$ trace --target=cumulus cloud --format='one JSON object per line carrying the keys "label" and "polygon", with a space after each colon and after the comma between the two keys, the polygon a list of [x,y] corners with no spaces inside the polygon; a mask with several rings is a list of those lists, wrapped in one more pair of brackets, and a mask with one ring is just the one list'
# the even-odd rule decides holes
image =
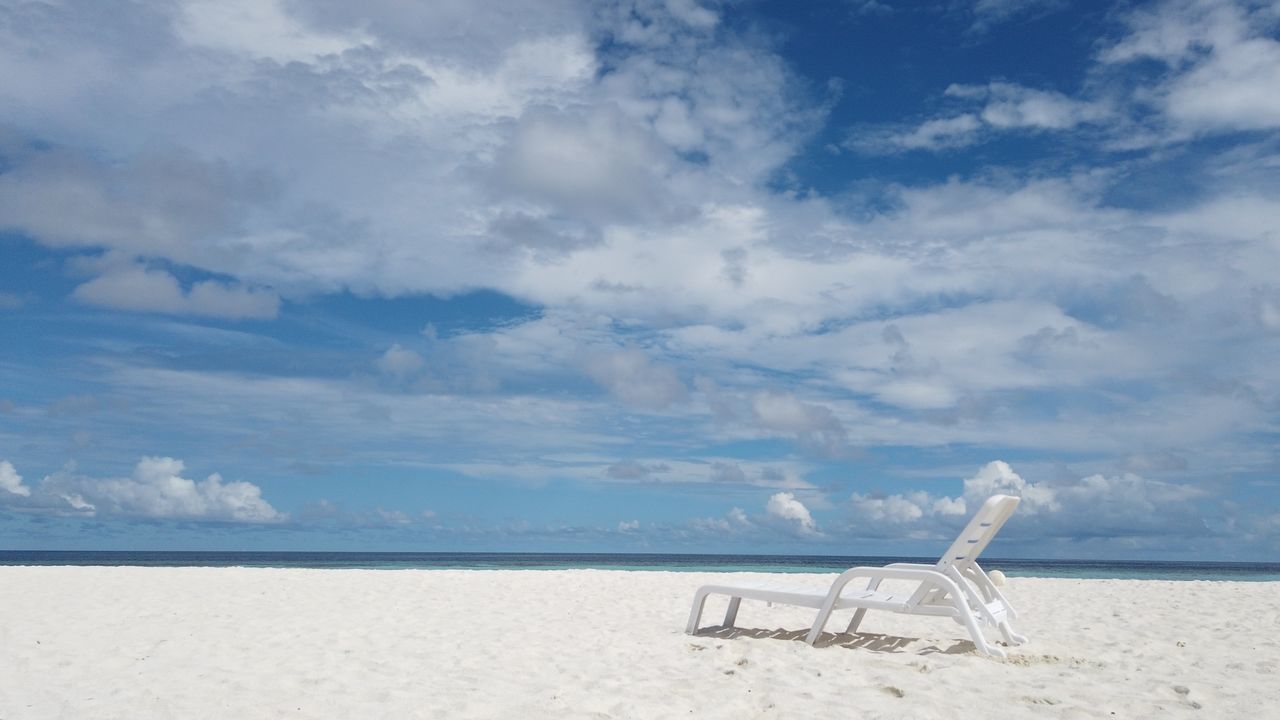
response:
{"label": "cumulus cloud", "polygon": [[1056,493],[1052,488],[1027,482],[1004,461],[993,461],[982,467],[974,476],[964,480],[964,496],[972,502],[979,501],[996,494],[1006,494],[1022,497],[1021,511],[1032,513],[1043,511],[1053,512],[1061,509]]}
{"label": "cumulus cloud", "polygon": [[16,471],[14,467],[8,460],[0,461],[0,490],[12,495],[27,497],[31,496],[31,488],[23,484],[23,479]]}
{"label": "cumulus cloud", "polygon": [[574,217],[604,220],[614,218],[635,219],[639,213],[653,212],[661,205],[662,183],[667,171],[669,149],[644,128],[615,110],[601,109],[586,117],[568,116],[549,110],[535,110],[526,115],[515,135],[500,155],[497,170],[502,182],[513,191],[523,196],[550,204],[556,211]]}
{"label": "cumulus cloud", "polygon": [[905,494],[897,494],[885,496],[866,495],[854,493],[850,499],[856,515],[861,522],[872,523],[905,524],[916,522],[926,517],[965,515],[966,505],[964,498],[933,497],[927,492],[919,491]]}
{"label": "cumulus cloud", "polygon": [[1273,35],[1279,21],[1273,7],[1266,4],[1228,0],[1171,0],[1137,9],[1126,17],[1131,32],[1099,54],[1104,63],[1126,63],[1146,58],[1162,62],[1172,70],[1150,96],[1167,118],[1187,134],[1280,128],[1280,99],[1273,89],[1280,85],[1280,41]]}
{"label": "cumulus cloud", "polygon": [[[268,316],[279,303],[270,293],[348,288],[383,296],[491,287],[547,308],[548,316],[615,319],[644,340],[645,354],[591,357],[588,373],[632,408],[669,410],[683,400],[677,355],[661,343],[673,338],[691,367],[710,359],[731,367],[763,361],[763,372],[798,373],[910,410],[944,410],[994,389],[1023,389],[1066,369],[1015,351],[972,314],[937,313],[939,306],[1008,298],[1034,320],[1074,287],[1151,263],[1152,238],[1166,232],[1174,245],[1192,240],[1163,216],[1127,216],[1105,205],[1102,173],[1024,181],[973,180],[888,189],[887,208],[860,219],[843,216],[821,198],[779,195],[766,184],[821,118],[780,56],[719,24],[688,20],[715,11],[651,2],[585,14],[572,2],[537,9],[511,2],[413,9],[320,3],[267,3],[245,14],[201,8],[173,16],[147,5],[136,25],[165,35],[148,44],[172,56],[118,54],[93,27],[120,19],[43,7],[26,30],[5,35],[8,93],[30,100],[5,109],[22,134],[50,133],[59,144],[21,143],[0,183],[1,214],[44,244],[67,248],[113,247],[125,257],[153,257],[234,277],[240,282],[184,290],[170,273],[133,265],[82,286],[83,297],[217,315]],[[906,141],[919,148],[963,144],[996,130],[1050,131],[1095,123],[1106,104],[1005,82],[953,86],[944,100],[966,106]],[[953,362],[968,349],[956,341],[930,353],[906,327],[921,365],[938,358],[942,372],[884,373],[883,361],[850,361],[857,322],[874,314],[915,317],[928,313],[992,343],[987,372]],[[804,421],[767,392],[743,401],[745,421],[828,453],[842,443],[851,403],[809,399]],[[144,128],[165,109],[193,122],[165,122],[170,149],[137,154],[128,143],[69,117],[51,125],[58,108],[83,105],[86,95],[109,103],[115,127]],[[97,77],[76,63],[81,39],[115,63],[110,76],[147,78],[148,84],[24,83],[52,69],[29,58],[59,57],[67,78]],[[1159,254],[1158,292],[1175,296],[1168,283],[1209,288],[1226,277],[1189,251]],[[1108,366],[1127,378],[1140,358],[1081,327],[1074,330],[1096,357],[1077,351],[1071,369],[1098,378]],[[601,329],[578,327],[558,336],[568,346]],[[515,332],[474,333],[476,341],[524,340]],[[182,106],[170,95],[189,78],[200,78]],[[462,390],[442,373],[429,373],[433,389]],[[473,48],[439,29],[466,25]],[[459,368],[489,351],[478,344],[475,353],[457,355]],[[992,3],[982,12],[1001,13],[1023,3]],[[1264,322],[1273,303],[1250,301]],[[513,360],[536,362],[545,345]],[[769,387],[763,374],[744,395]]]}
{"label": "cumulus cloud", "polygon": [[952,497],[920,491],[883,495],[853,494],[850,499],[855,533],[875,536],[945,537],[992,495],[1005,494],[1022,498],[1016,515],[1022,527],[1016,534],[1037,539],[1054,538],[1131,537],[1206,533],[1206,510],[1198,505],[1208,494],[1200,487],[1154,480],[1131,473],[1110,476],[1095,474],[1072,481],[1028,482],[1006,462],[993,460],[964,481],[962,496]]}
{"label": "cumulus cloud", "polygon": [[689,522],[691,528],[700,533],[717,534],[732,532],[735,528],[726,518],[708,517],[702,518],[695,518]]}
{"label": "cumulus cloud", "polygon": [[[44,477],[35,488],[26,488],[7,462],[0,464],[0,483],[17,479],[15,484],[2,486],[9,491],[11,505],[32,511],[99,516],[253,523],[271,523],[283,521],[286,517],[263,499],[259,486],[243,481],[225,482],[217,472],[200,481],[182,477],[185,467],[182,461],[165,457],[142,457],[129,477],[95,477],[79,474],[72,469],[66,469]],[[24,498],[19,503],[13,500],[14,495]]]}
{"label": "cumulus cloud", "polygon": [[1110,110],[1103,104],[1075,99],[1061,93],[1039,90],[1005,82],[993,82],[984,86],[953,84],[944,92],[946,96],[982,103],[980,118],[987,125],[996,130],[1024,128],[1029,129],[1060,130],[1070,129],[1082,124],[1099,122],[1112,116]]}
{"label": "cumulus cloud", "polygon": [[[18,129],[27,123],[11,116],[0,118],[0,142],[10,166],[0,178],[0,214],[7,226],[25,230],[45,245],[67,249],[106,248],[127,256],[162,258],[216,270],[235,249],[226,245],[225,236],[236,232],[245,217],[264,210],[276,193],[260,173],[246,170],[236,171],[225,163],[207,162],[189,148],[150,146],[117,162],[105,162],[89,147],[72,142],[49,147],[34,142]],[[34,50],[51,39],[29,36],[17,41]],[[35,23],[63,21],[37,12],[27,18]],[[12,41],[12,28],[0,24],[0,36]],[[13,87],[13,77],[8,78],[10,90],[23,95],[30,88]]]}
{"label": "cumulus cloud", "polygon": [[733,534],[758,534],[762,536],[788,536],[809,539],[821,538],[823,534],[807,506],[791,492],[782,491],[771,495],[765,505],[763,514],[751,514],[739,507],[734,507],[722,517],[712,517],[696,518],[687,524],[695,531],[714,535]]}
{"label": "cumulus cloud", "polygon": [[938,151],[965,147],[986,140],[1000,132],[1017,131],[1066,131],[1082,125],[1100,123],[1112,118],[1115,114],[1104,102],[1075,99],[1062,93],[1035,89],[1007,82],[993,82],[986,85],[951,84],[943,94],[971,108],[968,112],[926,120],[912,127],[870,127],[857,129],[846,139],[845,146],[853,150],[872,154],[901,152],[915,150]]}
{"label": "cumulus cloud", "polygon": [[723,517],[713,517],[695,518],[688,524],[696,531],[713,534],[736,533],[741,533],[759,529],[748,514],[743,508],[734,507]]}
{"label": "cumulus cloud", "polygon": [[185,291],[175,277],[167,271],[136,266],[129,266],[111,270],[77,287],[72,295],[77,299],[91,304],[117,309],[175,314],[189,314],[234,319],[276,317],[281,301],[273,292],[210,280],[198,281]]}
{"label": "cumulus cloud", "polygon": [[424,365],[423,357],[415,351],[401,347],[399,344],[393,344],[383,355],[378,358],[375,364],[382,373],[400,379],[408,378],[418,373]]}
{"label": "cumulus cloud", "polygon": [[794,523],[797,530],[803,534],[816,535],[820,533],[807,507],[790,492],[780,492],[771,496],[766,505],[766,512],[770,515]]}
{"label": "cumulus cloud", "polygon": [[[120,15],[38,5],[0,25],[0,92],[13,99],[0,120],[19,136],[0,179],[0,217],[46,246],[114,249],[127,257],[162,259],[288,294],[351,289],[364,294],[450,293],[482,286],[520,294],[513,278],[567,249],[595,245],[610,224],[662,225],[696,216],[706,201],[760,185],[795,152],[824,112],[808,106],[785,62],[759,38],[719,27],[718,13],[695,2],[644,2],[598,7],[572,2],[480,2],[407,9],[380,2],[345,8],[327,1],[141,4]],[[93,121],[63,111],[88,102],[100,109]],[[443,28],[467,27],[465,42]]]}
{"label": "cumulus cloud", "polygon": [[[1088,126],[1096,130],[1106,148],[1124,150],[1185,141],[1202,136],[1245,131],[1271,130],[1280,127],[1280,99],[1270,90],[1280,84],[1280,42],[1274,32],[1280,20],[1269,4],[1232,0],[1169,0],[1144,4],[1116,15],[1126,30],[1118,39],[1103,41],[1091,73],[1097,78],[1074,95],[999,81],[983,85],[952,84],[943,95],[952,101],[952,111],[914,124],[855,128],[843,145],[852,150],[869,154],[954,150],[991,139],[1003,132],[1060,132]],[[974,5],[974,30],[986,30],[1003,20],[1033,11],[1045,12],[1062,5],[1054,0],[982,0]],[[1139,61],[1161,63],[1165,69],[1156,83],[1143,82],[1125,94],[1115,88],[1134,85],[1133,66]]]}

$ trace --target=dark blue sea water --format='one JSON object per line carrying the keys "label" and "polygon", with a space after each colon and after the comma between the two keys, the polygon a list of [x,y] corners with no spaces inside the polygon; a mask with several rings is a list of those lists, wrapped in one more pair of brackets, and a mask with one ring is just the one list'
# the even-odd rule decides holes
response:
{"label": "dark blue sea water", "polygon": [[[276,552],[0,551],[0,565],[74,565],[178,567],[233,567],[404,569],[575,569],[644,570],[691,572],[837,572],[857,565],[881,565],[893,562],[935,562],[936,558],[853,556],[806,556],[663,554],[448,553]],[[1010,576],[1112,579],[1280,581],[1280,563],[986,559],[982,565],[989,570],[998,568]]]}

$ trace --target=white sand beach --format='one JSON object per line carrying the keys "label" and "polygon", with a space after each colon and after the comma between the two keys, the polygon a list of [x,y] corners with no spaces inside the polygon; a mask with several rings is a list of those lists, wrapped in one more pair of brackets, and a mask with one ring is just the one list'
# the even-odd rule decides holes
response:
{"label": "white sand beach", "polygon": [[[55,718],[669,718],[673,717],[892,718],[1045,717],[1053,718],[1260,717],[1280,706],[1280,583],[1114,581],[1011,578],[1006,590],[1032,643],[999,660],[977,654],[960,626],[946,619],[871,613],[857,636],[827,635],[816,649],[801,642],[812,611],[746,601],[735,629],[690,637],[682,633],[694,588],[703,583],[749,578],[753,575],[602,571],[312,570],[288,569],[4,567],[0,569],[0,719]],[[717,621],[725,599],[712,598],[704,621]],[[841,630],[848,616],[835,615],[828,629]]]}

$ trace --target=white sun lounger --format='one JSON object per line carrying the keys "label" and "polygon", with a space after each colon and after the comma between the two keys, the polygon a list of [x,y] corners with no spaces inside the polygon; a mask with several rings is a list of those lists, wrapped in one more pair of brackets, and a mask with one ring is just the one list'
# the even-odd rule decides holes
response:
{"label": "white sun lounger", "polygon": [[[988,499],[939,561],[933,565],[897,563],[882,567],[856,567],[842,573],[829,588],[788,586],[782,583],[745,584],[740,586],[707,585],[697,589],[687,625],[688,634],[696,634],[706,597],[711,594],[722,594],[731,597],[722,628],[732,628],[741,602],[744,598],[819,609],[806,640],[812,646],[818,639],[833,610],[857,607],[846,632],[856,632],[868,608],[902,613],[950,617],[965,626],[978,650],[989,655],[1005,657],[1006,653],[982,636],[981,625],[998,629],[1008,645],[1026,644],[1027,638],[1014,632],[1010,622],[1018,617],[1011,605],[975,561],[1018,505],[1019,497],[997,495]],[[909,580],[919,583],[911,594],[881,592],[878,587],[883,580]],[[865,589],[846,588],[856,577],[869,579]]]}

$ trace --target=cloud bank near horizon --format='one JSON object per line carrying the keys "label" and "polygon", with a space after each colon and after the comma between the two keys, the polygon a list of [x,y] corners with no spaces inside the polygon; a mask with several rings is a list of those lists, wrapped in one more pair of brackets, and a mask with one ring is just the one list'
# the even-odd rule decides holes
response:
{"label": "cloud bank near horizon", "polygon": [[41,514],[196,521],[217,521],[243,523],[271,523],[287,519],[264,500],[259,486],[243,481],[225,482],[217,472],[200,481],[181,477],[186,467],[182,461],[166,457],[142,457],[130,476],[101,478],[78,474],[73,465],[48,475],[33,486],[26,485],[8,460],[0,462],[0,508],[9,507],[21,511]]}

